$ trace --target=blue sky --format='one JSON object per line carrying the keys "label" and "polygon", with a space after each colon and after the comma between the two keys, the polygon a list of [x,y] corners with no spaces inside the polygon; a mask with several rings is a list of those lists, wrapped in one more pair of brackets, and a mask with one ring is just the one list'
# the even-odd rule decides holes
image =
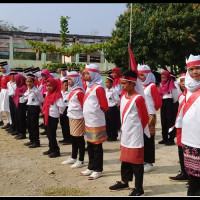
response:
{"label": "blue sky", "polygon": [[0,19],[16,27],[22,26],[30,27],[24,31],[29,32],[34,32],[55,33],[59,33],[60,29],[60,17],[62,16],[66,17],[67,16],[71,17],[68,22],[69,22],[69,26],[68,26],[70,34],[87,35],[111,36],[112,29],[115,29],[115,23],[120,15],[123,14],[126,9],[126,3],[1,3],[0,6],[1,10],[0,15]]}

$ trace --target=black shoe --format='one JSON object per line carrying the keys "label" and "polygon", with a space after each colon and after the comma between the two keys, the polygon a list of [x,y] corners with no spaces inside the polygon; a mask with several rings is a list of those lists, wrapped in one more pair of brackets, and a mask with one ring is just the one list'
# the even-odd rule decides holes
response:
{"label": "black shoe", "polygon": [[53,152],[49,150],[44,152],[43,151],[43,155],[48,155]]}
{"label": "black shoe", "polygon": [[6,125],[1,128],[4,129],[11,127],[9,126],[11,126],[8,122]]}
{"label": "black shoe", "polygon": [[15,139],[26,139],[26,135],[22,134],[20,135],[18,135],[20,136]]}
{"label": "black shoe", "polygon": [[42,123],[38,126],[40,127],[44,126],[44,123]]}
{"label": "black shoe", "polygon": [[2,121],[0,121],[0,126],[3,126],[4,124],[4,122]]}
{"label": "black shoe", "polygon": [[16,130],[12,132],[11,131],[11,135],[14,135],[12,136],[17,135],[18,135],[18,131]]}
{"label": "black shoe", "polygon": [[13,129],[13,127],[11,126],[5,129],[8,133],[8,131],[12,131]]}
{"label": "black shoe", "polygon": [[144,193],[143,189],[138,189],[134,188],[129,195],[130,196],[143,196],[144,194]]}
{"label": "black shoe", "polygon": [[16,128],[12,128],[6,131],[9,133],[13,133],[12,132],[16,131]]}
{"label": "black shoe", "polygon": [[165,143],[166,146],[170,146],[175,145],[175,142],[174,141],[170,141],[170,140]]}
{"label": "black shoe", "polygon": [[31,141],[24,143],[24,146],[28,146],[33,144],[33,142]]}
{"label": "black shoe", "polygon": [[164,144],[168,141],[162,140],[157,143],[159,144]]}
{"label": "black shoe", "polygon": [[173,177],[169,177],[170,181],[174,181],[187,182],[188,180],[188,175],[183,173],[184,172],[179,173],[177,176]]}
{"label": "black shoe", "polygon": [[32,143],[34,144],[30,144],[29,147],[30,148],[35,148],[40,147],[40,143]]}
{"label": "black shoe", "polygon": [[108,138],[107,141],[117,141],[117,138]]}
{"label": "black shoe", "polygon": [[128,183],[124,184],[121,183],[121,181],[117,181],[115,185],[109,187],[110,190],[113,191],[121,190],[125,189],[129,189],[129,187]]}
{"label": "black shoe", "polygon": [[50,159],[51,158],[58,157],[60,156],[60,151],[55,151],[49,154]]}
{"label": "black shoe", "polygon": [[60,140],[59,143],[62,143],[64,145],[72,144],[71,140],[70,140],[62,139],[64,140]]}
{"label": "black shoe", "polygon": [[48,132],[44,131],[39,134],[41,135],[47,135],[47,133]]}

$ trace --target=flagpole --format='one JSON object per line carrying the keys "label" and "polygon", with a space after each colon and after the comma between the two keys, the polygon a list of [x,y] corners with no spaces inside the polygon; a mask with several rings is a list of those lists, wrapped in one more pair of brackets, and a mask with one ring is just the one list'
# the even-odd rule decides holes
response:
{"label": "flagpole", "polygon": [[[130,15],[130,33],[129,38],[128,49],[130,44],[131,46],[131,39],[132,33],[131,35],[132,30],[131,32],[132,28],[132,2],[131,5],[130,10],[131,8],[130,12],[131,10]],[[130,58],[129,59],[129,69],[131,69]]]}

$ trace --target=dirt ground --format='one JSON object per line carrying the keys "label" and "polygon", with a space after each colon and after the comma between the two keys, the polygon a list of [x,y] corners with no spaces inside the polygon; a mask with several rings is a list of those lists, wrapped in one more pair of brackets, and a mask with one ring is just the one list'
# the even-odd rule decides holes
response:
{"label": "dirt ground", "polygon": [[[78,194],[78,192],[73,195],[71,193],[65,196],[97,196],[101,197],[106,196],[128,196],[131,190],[134,186],[134,181],[129,183],[131,189],[113,192],[109,191],[109,186],[113,185],[116,181],[120,180],[120,167],[121,162],[119,161],[120,149],[120,145],[119,140],[114,142],[104,142],[103,146],[104,152],[104,168],[103,175],[101,178],[94,180],[89,180],[84,176],[80,176],[80,172],[87,168],[88,160],[88,152],[85,153],[85,167],[81,168],[73,169],[68,165],[62,165],[61,162],[67,159],[67,157],[71,155],[71,145],[65,145],[59,144],[61,153],[61,156],[56,158],[50,158],[42,153],[48,149],[48,138],[44,135],[40,135],[41,147],[31,149],[23,145],[23,143],[28,142],[29,139],[17,140],[11,135],[2,129],[0,127],[0,196],[46,196],[45,191],[54,188],[66,188],[77,189],[83,193]],[[158,112],[157,118],[158,116],[155,140],[156,146],[156,160],[153,171],[144,174],[144,180],[143,184],[144,188],[145,196],[186,196],[187,192],[186,182],[171,182],[168,177],[177,175],[177,174],[180,169],[178,161],[178,151],[176,145],[168,146],[158,144],[158,142],[161,138],[160,117]],[[57,131],[57,141],[62,140],[62,136],[60,124]],[[44,131],[40,128],[40,132]],[[6,123],[5,117],[4,122]]]}

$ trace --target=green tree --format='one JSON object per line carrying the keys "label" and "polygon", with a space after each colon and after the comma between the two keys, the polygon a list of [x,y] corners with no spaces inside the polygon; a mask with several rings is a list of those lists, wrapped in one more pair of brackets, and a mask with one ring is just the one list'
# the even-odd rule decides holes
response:
{"label": "green tree", "polygon": [[[142,64],[144,63],[149,65],[155,71],[158,67],[165,68],[166,65],[171,67],[171,71],[174,73],[179,73],[185,69],[185,59],[191,54],[197,55],[200,51],[200,4],[190,3],[134,3],[132,7],[132,15],[131,46],[136,62]],[[124,69],[128,69],[128,62],[129,58],[128,51],[128,46],[130,31],[130,4],[127,4],[127,10],[122,14],[121,14],[116,22],[116,29],[112,31],[112,38],[109,42],[110,46],[105,55],[107,60],[114,63],[119,67]]]}
{"label": "green tree", "polygon": [[66,16],[67,17],[61,16],[60,21],[60,25],[61,29],[60,31],[61,43],[62,47],[66,47],[67,43],[68,45],[69,40],[68,33],[69,33],[68,26],[68,19],[69,21],[70,17]]}

